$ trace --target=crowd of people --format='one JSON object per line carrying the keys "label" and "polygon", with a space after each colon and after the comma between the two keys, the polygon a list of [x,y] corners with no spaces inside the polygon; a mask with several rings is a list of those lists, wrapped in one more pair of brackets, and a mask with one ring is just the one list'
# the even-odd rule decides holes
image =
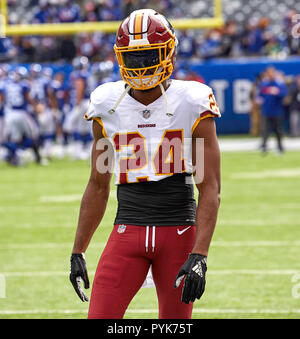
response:
{"label": "crowd of people", "polygon": [[[177,31],[179,42],[178,58],[185,58],[201,60],[224,57],[234,57],[271,56],[283,58],[292,55],[300,55],[300,39],[292,33],[294,31],[296,10],[290,10],[275,24],[267,17],[258,17],[254,16],[241,22],[236,19],[225,18],[226,22],[223,28],[215,29]],[[116,0],[79,1],[63,0],[25,0],[21,6],[19,1],[9,0],[9,24],[25,23],[54,23],[87,22],[121,20],[127,16],[132,10],[139,8],[154,8],[172,18],[181,18],[192,13],[185,13],[177,1],[165,0],[160,1],[154,0],[145,0],[141,1],[129,0],[124,1]],[[79,55],[84,55],[91,61],[100,61],[113,58],[113,49],[115,34],[96,33],[60,36],[22,36],[8,37],[0,39],[0,62],[53,62],[64,61],[69,62]]]}
{"label": "crowd of people", "polygon": [[258,19],[254,18],[250,20],[244,25],[240,25],[235,21],[227,21],[222,29],[211,29],[207,30],[201,35],[194,31],[181,32],[179,35],[181,46],[179,50],[179,56],[183,58],[190,58],[200,60],[208,60],[218,58],[258,57],[262,56],[279,58],[283,59],[292,55],[300,55],[300,40],[291,34],[292,26],[292,20],[296,12],[292,11],[287,14],[282,23],[282,28],[279,33],[273,30],[269,18],[264,18]]}

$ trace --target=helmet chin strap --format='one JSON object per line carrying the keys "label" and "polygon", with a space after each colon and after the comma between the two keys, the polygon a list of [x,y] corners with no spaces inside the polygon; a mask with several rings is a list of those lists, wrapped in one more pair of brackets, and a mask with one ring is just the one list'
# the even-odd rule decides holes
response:
{"label": "helmet chin strap", "polygon": [[163,98],[165,102],[165,112],[167,116],[173,116],[173,114],[169,112],[168,106],[168,102],[166,92],[163,85],[160,82],[159,86],[161,90]]}
{"label": "helmet chin strap", "polygon": [[115,104],[112,109],[109,110],[110,115],[111,114],[115,113],[116,110],[119,105],[123,99],[126,94],[130,91],[131,88],[128,84],[125,88],[125,89]]}
{"label": "helmet chin strap", "polygon": [[[115,113],[116,110],[119,105],[123,99],[126,94],[130,91],[131,87],[128,85],[127,85],[124,90],[123,92],[113,107],[113,108],[108,111],[111,114]],[[165,111],[166,115],[170,117],[174,115],[173,114],[169,112],[168,102],[166,92],[163,85],[160,82],[159,86],[165,103]]]}

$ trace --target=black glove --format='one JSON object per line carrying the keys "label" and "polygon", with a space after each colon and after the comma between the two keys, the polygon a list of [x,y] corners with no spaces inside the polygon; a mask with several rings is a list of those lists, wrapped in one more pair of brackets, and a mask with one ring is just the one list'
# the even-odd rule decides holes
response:
{"label": "black glove", "polygon": [[86,264],[85,260],[84,255],[80,253],[81,254],[72,254],[71,257],[71,264],[70,275],[69,277],[72,284],[74,288],[80,299],[84,302],[88,301],[88,297],[86,295],[83,291],[80,284],[82,279],[84,286],[84,288],[87,289],[89,288],[89,281]]}
{"label": "black glove", "polygon": [[206,256],[198,254],[190,254],[187,260],[181,268],[177,274],[174,287],[177,288],[180,284],[183,278],[185,277],[184,285],[182,291],[182,295],[181,299],[183,303],[189,304],[189,302],[194,302],[196,298],[200,300],[200,298],[204,292],[205,288],[205,274],[207,270],[206,261]]}

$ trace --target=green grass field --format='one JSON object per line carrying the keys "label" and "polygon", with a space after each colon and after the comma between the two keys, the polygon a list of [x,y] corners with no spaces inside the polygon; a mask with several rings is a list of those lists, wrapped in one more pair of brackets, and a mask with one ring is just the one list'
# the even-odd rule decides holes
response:
{"label": "green grass field", "polygon": [[[222,153],[222,199],[217,226],[209,253],[206,291],[201,300],[195,303],[193,318],[300,318],[300,233],[300,154],[296,152],[289,152],[280,157],[272,154],[264,157],[254,151],[246,153]],[[0,293],[0,318],[86,318],[88,305],[80,301],[68,280],[69,268],[69,258],[73,243],[81,197],[91,169],[86,161],[55,161],[46,167],[39,167],[33,164],[23,168],[12,168],[0,163],[0,279],[2,286]],[[106,214],[91,243],[86,256],[91,282],[100,255],[111,230],[116,208],[115,187],[112,187],[111,196]],[[127,318],[157,318],[157,302],[154,288],[140,290],[132,302],[125,316]]]}

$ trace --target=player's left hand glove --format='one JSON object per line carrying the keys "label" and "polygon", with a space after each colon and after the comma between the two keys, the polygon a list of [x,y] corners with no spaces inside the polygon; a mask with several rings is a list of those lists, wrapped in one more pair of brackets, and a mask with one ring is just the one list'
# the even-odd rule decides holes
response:
{"label": "player's left hand glove", "polygon": [[80,253],[81,254],[72,254],[71,259],[71,266],[70,275],[69,277],[72,284],[76,292],[80,299],[84,302],[88,301],[88,298],[81,288],[81,279],[83,282],[85,290],[89,288],[89,281],[86,264],[85,260],[84,255]]}
{"label": "player's left hand glove", "polygon": [[198,254],[190,254],[187,260],[184,264],[179,271],[176,278],[174,287],[177,288],[180,284],[183,278],[185,277],[184,284],[182,291],[182,295],[181,299],[183,303],[189,304],[189,302],[194,302],[196,298],[200,300],[200,298],[204,292],[205,288],[205,276],[207,269],[206,260],[206,256]]}

